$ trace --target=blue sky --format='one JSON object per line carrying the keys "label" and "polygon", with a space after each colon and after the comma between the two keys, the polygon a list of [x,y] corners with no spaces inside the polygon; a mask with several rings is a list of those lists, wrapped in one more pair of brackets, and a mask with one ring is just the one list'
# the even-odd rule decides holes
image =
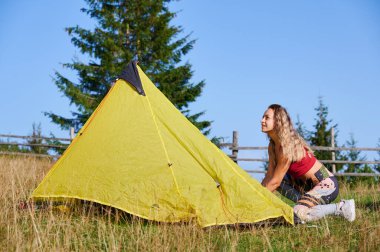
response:
{"label": "blue sky", "polygon": [[[211,1],[190,0],[171,3],[170,9],[179,12],[173,23],[182,26],[185,34],[192,33],[191,37],[197,40],[194,48],[184,59],[193,65],[194,75],[193,82],[205,80],[206,84],[202,95],[190,108],[193,112],[206,111],[204,119],[213,120],[212,135],[223,136],[230,142],[233,130],[239,131],[241,146],[265,146],[268,139],[260,132],[260,119],[267,106],[272,103],[279,103],[287,108],[295,121],[297,114],[308,129],[312,129],[316,113],[314,109],[318,103],[318,96],[322,96],[329,109],[329,118],[339,125],[338,145],[344,144],[352,132],[359,146],[375,147],[380,137],[380,2],[367,0],[355,1],[347,0],[295,1]],[[43,115],[43,111],[51,111],[68,117],[73,109],[54,85],[51,77],[56,69],[75,81],[75,73],[62,68],[61,63],[69,62],[75,57],[83,58],[63,29],[69,26],[93,27],[93,22],[79,10],[86,5],[84,1],[74,0],[57,1],[39,0],[21,0],[17,1],[1,0],[0,5],[0,133],[26,135],[31,133],[33,123],[41,123],[43,135],[52,133],[58,137],[69,137],[69,132],[60,130]],[[250,156],[262,156],[256,153]]]}

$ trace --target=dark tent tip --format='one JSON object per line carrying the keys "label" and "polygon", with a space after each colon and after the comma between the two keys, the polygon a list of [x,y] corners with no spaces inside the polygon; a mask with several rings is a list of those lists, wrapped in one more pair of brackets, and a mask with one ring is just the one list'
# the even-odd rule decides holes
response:
{"label": "dark tent tip", "polygon": [[126,81],[135,87],[135,88],[139,94],[145,96],[145,94],[138,71],[137,66],[137,61],[130,61],[119,76],[118,78]]}

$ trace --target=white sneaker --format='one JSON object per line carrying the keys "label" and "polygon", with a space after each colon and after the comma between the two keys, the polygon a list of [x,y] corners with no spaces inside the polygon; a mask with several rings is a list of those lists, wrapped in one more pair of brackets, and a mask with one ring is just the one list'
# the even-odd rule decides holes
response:
{"label": "white sneaker", "polygon": [[349,200],[340,200],[342,201],[338,204],[342,204],[341,205],[338,211],[339,211],[340,216],[341,215],[350,222],[352,222],[354,221],[356,217],[355,210],[355,203],[353,199]]}

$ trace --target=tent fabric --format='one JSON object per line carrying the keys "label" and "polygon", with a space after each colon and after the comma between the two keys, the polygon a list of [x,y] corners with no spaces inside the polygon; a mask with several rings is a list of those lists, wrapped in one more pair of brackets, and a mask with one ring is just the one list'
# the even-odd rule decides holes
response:
{"label": "tent fabric", "polygon": [[114,207],[143,218],[161,222],[175,222],[196,220],[201,227],[216,225],[257,222],[273,218],[282,218],[293,224],[293,209],[269,191],[237,165],[222,151],[212,143],[190,122],[175,107],[156,87],[138,66],[137,67],[145,95],[141,96],[131,84],[122,79],[118,79],[101,103],[77,135],[69,147],[55,164],[32,194],[34,199],[49,198],[73,198],[91,201]]}

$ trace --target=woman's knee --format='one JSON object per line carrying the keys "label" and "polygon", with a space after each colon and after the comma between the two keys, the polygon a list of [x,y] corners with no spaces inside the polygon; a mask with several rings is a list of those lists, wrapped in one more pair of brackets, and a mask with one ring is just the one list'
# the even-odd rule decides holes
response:
{"label": "woman's knee", "polygon": [[328,195],[325,195],[321,197],[322,200],[324,204],[328,204],[332,202],[338,197],[339,191],[339,187],[338,182],[336,178],[337,177],[330,177],[330,179],[331,187],[334,188],[333,192]]}
{"label": "woman's knee", "polygon": [[278,192],[287,198],[293,201],[293,202],[297,202],[301,197],[301,193],[297,190],[291,182],[289,178],[287,176],[289,175],[285,176],[280,185],[277,189]]}

